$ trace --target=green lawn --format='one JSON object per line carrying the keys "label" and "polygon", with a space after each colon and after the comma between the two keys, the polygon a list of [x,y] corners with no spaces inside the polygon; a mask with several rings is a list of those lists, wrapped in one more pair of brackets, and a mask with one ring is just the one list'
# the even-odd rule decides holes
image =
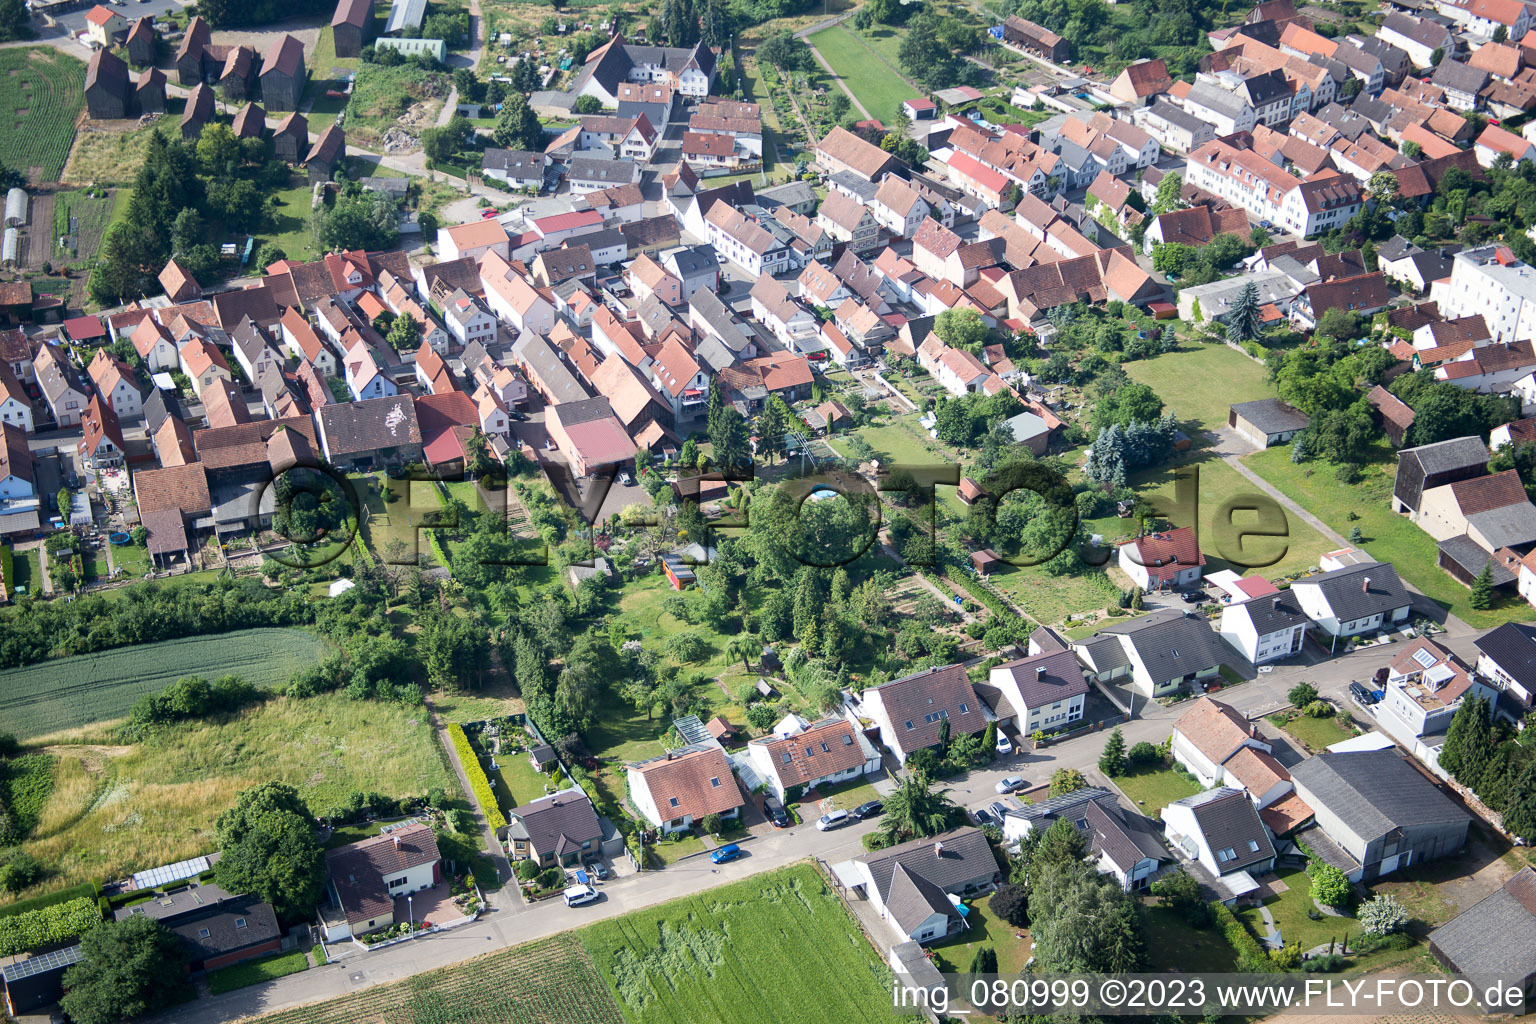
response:
{"label": "green lawn", "polygon": [[[1303,869],[1285,869],[1277,872],[1278,878],[1289,887],[1288,891],[1264,901],[1275,921],[1284,942],[1291,946],[1300,941],[1304,950],[1349,936],[1360,936],[1360,924],[1352,917],[1336,917],[1324,915],[1321,920],[1310,920],[1307,911],[1315,909],[1310,894],[1311,879]],[[1238,917],[1262,940],[1265,933],[1265,926],[1257,907],[1237,910]]]}
{"label": "green lawn", "polygon": [[14,551],[13,565],[15,574],[14,583],[20,593],[23,587],[25,593],[35,595],[42,593],[43,579],[39,553],[35,547],[24,551]]}
{"label": "green lawn", "polygon": [[830,808],[850,810],[867,802],[881,800],[880,796],[871,784],[862,775],[860,778],[836,785],[819,787],[816,794],[824,811]]}
{"label": "green lawn", "polygon": [[989,581],[1040,623],[1048,625],[1062,622],[1067,616],[1102,610],[1118,602],[1118,589],[1102,570],[1086,568],[1069,575],[1055,576],[1040,566],[1010,567],[990,575]]}
{"label": "green lawn", "polygon": [[1219,344],[1187,343],[1196,346],[1162,354],[1152,359],[1128,362],[1122,366],[1134,381],[1148,385],[1162,398],[1166,409],[1173,411],[1190,433],[1217,428],[1228,423],[1228,405],[1276,396],[1268,381],[1266,368],[1243,353]]}
{"label": "green lawn", "polygon": [[676,841],[661,841],[649,847],[655,856],[665,865],[674,864],[686,858],[703,852],[705,848],[701,839],[691,835],[686,835]]}
{"label": "green lawn", "polygon": [[1156,818],[1160,810],[1169,803],[1202,792],[1199,786],[1170,768],[1140,769],[1112,780],[1125,796],[1145,815]]}
{"label": "green lawn", "polygon": [[[1316,564],[1323,554],[1338,546],[1297,517],[1287,516],[1287,537],[1239,536],[1242,530],[1259,522],[1255,512],[1233,511],[1230,526],[1217,529],[1223,504],[1230,499],[1260,493],[1257,487],[1221,459],[1200,451],[1178,462],[1135,474],[1128,481],[1140,497],[1151,501],[1158,512],[1176,527],[1196,526],[1206,560],[1206,574],[1229,568],[1242,573],[1249,570],[1269,578],[1305,571]],[[1088,532],[1099,532],[1109,541],[1134,533],[1132,521],[1109,516],[1084,523]],[[1198,474],[1197,501],[1177,503],[1177,477],[1181,472]]]}
{"label": "green lawn", "polygon": [[[1346,728],[1336,717],[1315,718],[1299,715],[1282,724],[1282,728],[1292,736],[1303,743],[1315,753],[1323,751],[1330,745],[1353,737],[1355,733]],[[1269,721],[1275,721],[1273,715]]]}
{"label": "green lawn", "polygon": [[525,712],[524,705],[514,683],[498,677],[479,690],[461,692],[454,690],[436,690],[431,695],[432,705],[444,721],[462,724],[487,720]]}
{"label": "green lawn", "polygon": [[206,977],[210,991],[214,995],[301,972],[309,968],[308,954],[301,949],[275,954],[209,972]]}
{"label": "green lawn", "polygon": [[532,765],[526,752],[510,752],[497,756],[497,763],[500,767],[499,771],[487,772],[496,786],[498,799],[502,802],[503,810],[526,805],[544,796],[545,788],[551,777],[539,773]]}
{"label": "green lawn", "polygon": [[150,570],[151,560],[146,548],[132,543],[112,547],[112,557],[115,565],[124,571],[125,575],[131,578],[141,577]]}
{"label": "green lawn", "polygon": [[811,864],[803,863],[586,927],[577,934],[630,1024],[759,1024],[763,1021],[813,1020],[826,1024],[891,1020],[891,973],[847,910]]}
{"label": "green lawn", "polygon": [[1217,926],[1201,930],[1193,929],[1174,909],[1158,906],[1144,906],[1142,919],[1144,936],[1148,953],[1147,971],[1168,971],[1225,973],[1238,971],[1235,953]]}
{"label": "green lawn", "polygon": [[902,101],[918,96],[919,92],[881,59],[871,47],[846,26],[839,25],[811,36],[807,39],[823,56],[836,74],[857,97],[872,117],[888,123],[892,121]]}
{"label": "green lawn", "polygon": [[[1392,562],[1400,576],[1442,607],[1480,631],[1490,629],[1507,621],[1527,621],[1536,617],[1536,610],[1516,595],[1497,592],[1492,609],[1476,611],[1469,604],[1470,590],[1436,566],[1437,546],[1433,539],[1405,517],[1391,511],[1391,493],[1395,476],[1396,458],[1383,442],[1378,449],[1376,461],[1365,467],[1363,480],[1350,486],[1338,481],[1332,464],[1315,460],[1298,465],[1290,462],[1288,446],[1273,448],[1244,457],[1244,464],[1343,535],[1358,526],[1364,537],[1363,548],[1378,559]],[[1350,521],[1350,512],[1359,518]]]}
{"label": "green lawn", "polygon": [[1017,928],[995,916],[990,908],[990,895],[976,899],[966,899],[965,904],[971,911],[966,917],[968,929],[932,947],[948,964],[942,971],[968,972],[973,957],[981,948],[990,947],[996,953],[998,962],[997,973],[1002,976],[1016,975],[1022,971],[1032,952],[1033,945],[1026,929]]}
{"label": "green lawn", "polygon": [[275,204],[273,215],[273,231],[270,237],[291,259],[304,260],[317,255],[310,226],[312,210],[312,188],[305,183],[274,192]]}

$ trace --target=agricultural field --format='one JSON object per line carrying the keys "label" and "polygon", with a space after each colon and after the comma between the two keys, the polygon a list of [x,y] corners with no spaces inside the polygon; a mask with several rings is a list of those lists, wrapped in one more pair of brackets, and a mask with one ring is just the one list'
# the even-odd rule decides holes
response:
{"label": "agricultural field", "polygon": [[0,50],[0,162],[25,174],[32,182],[49,182],[58,180],[71,146],[75,123],[83,106],[85,64],[50,47],[25,47]]}
{"label": "agricultural field", "polygon": [[114,193],[103,189],[100,195],[94,196],[83,190],[58,193],[53,198],[53,238],[66,240],[56,255],[55,263],[83,263],[95,255],[112,216],[114,208]]}
{"label": "agricultural field", "polygon": [[55,869],[45,885],[51,889],[199,855],[214,847],[214,822],[242,791],[267,780],[292,783],[317,815],[341,804],[355,791],[377,792],[395,797],[421,796],[436,786],[455,796],[458,792],[424,710],[390,703],[351,700],[339,692],[303,699],[276,698],[233,715],[153,729],[133,745],[123,745],[115,732],[93,727],[51,737],[45,750],[56,759],[51,793],[40,812],[36,829],[24,848]]}
{"label": "agricultural field", "polygon": [[755,1024],[763,1020],[815,1020],[832,1023],[891,1020],[890,972],[863,935],[862,930],[812,865],[804,863],[586,927],[577,934],[617,999],[628,1024],[690,1024],[704,1019],[719,1024]]}
{"label": "agricultural field", "polygon": [[143,163],[151,135],[158,132],[163,133],[169,138],[179,138],[173,118],[166,117],[149,126],[139,129],[134,122],[89,122],[82,126],[68,152],[68,161],[64,166],[61,181],[82,184],[131,184]]}
{"label": "agricultural field", "polygon": [[259,686],[282,686],[295,671],[319,660],[324,644],[315,635],[296,629],[255,629],[218,635],[183,638],[55,660],[0,673],[0,711],[9,730],[23,740],[125,716],[135,700],[146,693],[157,692],[185,675],[214,677],[234,673]]}
{"label": "agricultural field", "polygon": [[907,82],[882,54],[843,24],[809,36],[807,40],[821,55],[867,110],[872,117],[884,121],[892,121],[902,101],[922,94]]}
{"label": "agricultural field", "polygon": [[508,949],[327,1002],[309,1005],[259,1018],[259,1024],[430,1024],[451,1021],[472,1021],[476,1024],[624,1024],[624,1019],[596,975],[589,956],[575,936],[570,933]]}

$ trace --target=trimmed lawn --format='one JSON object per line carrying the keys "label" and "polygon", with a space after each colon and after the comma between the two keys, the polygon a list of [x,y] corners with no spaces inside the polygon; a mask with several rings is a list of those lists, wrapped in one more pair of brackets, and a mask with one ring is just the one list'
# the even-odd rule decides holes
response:
{"label": "trimmed lawn", "polygon": [[1156,817],[1157,813],[1169,803],[1201,792],[1200,786],[1170,768],[1139,769],[1111,781],[1146,816]]}
{"label": "trimmed lawn", "polygon": [[980,949],[991,946],[997,956],[998,964],[997,973],[1001,976],[1017,975],[1022,971],[1033,950],[1033,943],[1026,929],[1016,928],[994,915],[990,908],[990,895],[976,899],[966,898],[964,902],[971,912],[965,917],[968,929],[932,947],[949,965],[940,970],[962,972],[968,971],[973,958]]}
{"label": "trimmed lawn", "polygon": [[147,549],[136,544],[132,543],[111,548],[114,565],[123,570],[128,577],[141,577],[150,570],[150,559]]}
{"label": "trimmed lawn", "polygon": [[[888,417],[878,424],[857,428],[856,433],[882,455],[882,464],[903,467],[942,466],[956,461],[952,449],[941,442],[929,438],[918,423],[917,414],[907,414],[899,417]],[[841,451],[847,445],[839,446],[835,437],[832,444]],[[952,492],[956,489],[940,487],[940,492]]]}
{"label": "trimmed lawn", "polygon": [[1187,432],[1213,430],[1228,423],[1228,405],[1275,396],[1275,391],[1267,382],[1266,368],[1246,355],[1221,344],[1188,343],[1196,346],[1162,354],[1152,359],[1127,362],[1122,366],[1134,381],[1150,386],[1186,427]]}
{"label": "trimmed lawn", "polygon": [[1193,928],[1173,909],[1155,905],[1144,905],[1142,921],[1148,956],[1147,971],[1169,971],[1225,973],[1238,971],[1236,955],[1217,925],[1201,930]]}
{"label": "trimmed lawn", "polygon": [[497,788],[497,795],[503,806],[503,810],[528,804],[544,796],[546,784],[550,779],[533,768],[526,752],[510,752],[497,756],[498,771],[486,773],[494,778]]}
{"label": "trimmed lawn", "polygon": [[301,949],[279,953],[212,971],[207,974],[207,980],[211,994],[217,995],[251,985],[302,972],[310,966],[307,953]]}
{"label": "trimmed lawn", "polygon": [[1276,716],[1271,716],[1269,720],[1278,724],[1290,735],[1304,744],[1315,753],[1324,751],[1330,745],[1353,737],[1355,733],[1342,725],[1336,717],[1315,718],[1299,715],[1282,724],[1276,721]]}
{"label": "trimmed lawn", "polygon": [[802,863],[589,926],[576,933],[617,1001],[628,1024],[688,1024],[704,1020],[717,1024],[759,1024],[763,1021],[815,1020],[828,1024],[891,1019],[891,974],[876,950],[812,864]]}
{"label": "trimmed lawn", "polygon": [[281,247],[290,259],[303,260],[316,255],[311,225],[313,191],[306,183],[274,192],[273,230],[269,239]]}
{"label": "trimmed lawn", "polygon": [[819,51],[839,78],[843,80],[873,118],[888,122],[892,120],[902,102],[919,93],[878,56],[871,46],[845,26],[839,25],[808,37],[807,41]]}
{"label": "trimmed lawn", "polygon": [[25,588],[25,594],[41,594],[43,585],[43,578],[38,550],[32,548],[24,551],[14,551],[13,565],[15,573],[14,582],[20,593],[20,588]]}
{"label": "trimmed lawn", "polygon": [[[1351,486],[1338,481],[1332,464],[1315,460],[1299,465],[1289,462],[1289,446],[1280,446],[1246,456],[1244,462],[1257,474],[1344,535],[1357,526],[1364,536],[1363,549],[1380,560],[1392,562],[1401,578],[1418,589],[1438,605],[1480,631],[1490,629],[1508,621],[1528,621],[1536,617],[1536,609],[1515,595],[1496,592],[1492,609],[1484,610],[1470,608],[1470,590],[1436,566],[1437,543],[1409,519],[1390,510],[1396,459],[1383,441],[1373,462],[1365,467],[1362,481]],[[1352,512],[1358,520],[1346,518]]]}
{"label": "trimmed lawn", "polygon": [[687,857],[702,853],[705,849],[701,839],[691,835],[686,835],[680,840],[673,842],[663,840],[651,846],[650,850],[666,865],[671,865]]}
{"label": "trimmed lawn", "polygon": [[[1242,574],[1248,569],[1269,579],[1305,572],[1336,546],[1312,527],[1293,516],[1287,516],[1287,537],[1245,536],[1239,541],[1235,534],[1257,523],[1257,514],[1233,511],[1230,527],[1217,531],[1218,512],[1228,499],[1258,493],[1257,488],[1221,458],[1201,452],[1174,463],[1132,475],[1128,483],[1142,497],[1151,501],[1156,509],[1176,527],[1195,526],[1207,561],[1206,574],[1229,568]],[[1111,516],[1085,522],[1086,531],[1102,533],[1106,542],[1134,533],[1134,523]],[[1175,502],[1178,471],[1198,472],[1197,503],[1181,507]],[[1230,537],[1225,551],[1217,543],[1223,537]]]}
{"label": "trimmed lawn", "polygon": [[[1308,910],[1315,910],[1310,894],[1311,877],[1302,869],[1288,869],[1277,872],[1278,877],[1289,887],[1288,891],[1263,902],[1274,918],[1282,939],[1288,946],[1300,941],[1305,951],[1333,940],[1343,940],[1345,936],[1358,937],[1361,933],[1360,925],[1353,916],[1335,917],[1326,915],[1315,921],[1308,917]],[[1262,940],[1266,930],[1258,908],[1250,908],[1235,911],[1239,918]]]}
{"label": "trimmed lawn", "polygon": [[838,785],[820,787],[817,792],[824,812],[830,808],[849,810],[871,801],[881,800],[880,796],[871,784],[862,777]]}

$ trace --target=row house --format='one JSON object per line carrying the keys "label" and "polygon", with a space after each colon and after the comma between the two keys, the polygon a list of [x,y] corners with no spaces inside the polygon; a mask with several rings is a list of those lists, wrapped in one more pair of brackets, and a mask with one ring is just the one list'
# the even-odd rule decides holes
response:
{"label": "row house", "polygon": [[756,281],[750,293],[753,317],[769,328],[782,344],[792,350],[801,350],[818,334],[818,320],[813,314],[791,296],[783,284],[771,277],[763,276]]}
{"label": "row house", "polygon": [[831,191],[822,202],[816,214],[816,220],[835,240],[845,243],[850,250],[856,253],[866,253],[880,246],[880,225],[872,208],[839,191]]}
{"label": "row house", "polygon": [[724,203],[715,203],[705,217],[706,239],[725,258],[741,267],[754,277],[769,276],[790,269],[790,246],[754,220],[748,218],[737,209]]}
{"label": "row house", "polygon": [[481,277],[488,306],[498,317],[521,333],[547,334],[554,328],[555,312],[553,303],[495,252],[489,252],[481,259]]}

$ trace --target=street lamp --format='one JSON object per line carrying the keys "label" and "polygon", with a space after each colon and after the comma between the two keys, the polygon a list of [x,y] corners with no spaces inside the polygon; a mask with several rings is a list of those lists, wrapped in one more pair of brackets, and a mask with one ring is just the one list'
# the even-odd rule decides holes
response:
{"label": "street lamp", "polygon": [[409,935],[411,940],[414,940],[414,926],[413,903],[413,896],[407,895],[409,926]]}

